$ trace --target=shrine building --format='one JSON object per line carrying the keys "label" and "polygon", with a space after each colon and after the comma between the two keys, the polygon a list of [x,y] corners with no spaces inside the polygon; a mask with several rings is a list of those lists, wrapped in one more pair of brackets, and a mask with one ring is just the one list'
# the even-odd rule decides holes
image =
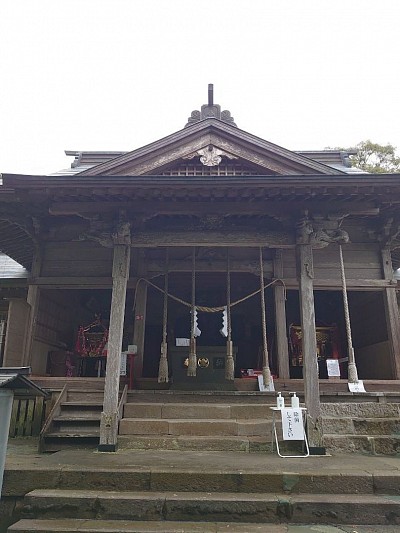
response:
{"label": "shrine building", "polygon": [[400,379],[400,330],[394,271],[398,266],[395,249],[400,246],[397,207],[400,201],[400,175],[368,175],[351,166],[348,152],[333,150],[294,152],[239,129],[230,113],[214,103],[213,88],[209,85],[208,102],[198,111],[193,111],[181,130],[131,152],[65,152],[74,158],[70,169],[46,176],[3,174],[0,189],[0,319],[1,366],[32,366],[32,377],[98,380],[105,386],[100,445],[109,450],[115,445],[118,422],[118,396],[121,383],[131,388],[190,390],[257,390],[259,375],[274,382],[276,390],[293,380],[303,380],[306,405],[313,420],[319,418],[320,384],[335,376],[337,382],[379,380],[390,382]]}

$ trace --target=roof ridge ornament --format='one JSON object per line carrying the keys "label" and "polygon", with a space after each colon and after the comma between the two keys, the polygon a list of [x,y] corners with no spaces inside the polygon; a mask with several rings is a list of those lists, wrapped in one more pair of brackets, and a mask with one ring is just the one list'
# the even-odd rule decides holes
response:
{"label": "roof ridge ornament", "polygon": [[194,110],[191,114],[185,127],[187,127],[191,125],[210,118],[214,118],[221,121],[229,124],[237,128],[237,126],[234,121],[234,119],[231,115],[230,111],[226,110],[221,111],[221,106],[217,104],[214,104],[214,93],[213,84],[208,84],[208,103],[201,106],[201,110]]}

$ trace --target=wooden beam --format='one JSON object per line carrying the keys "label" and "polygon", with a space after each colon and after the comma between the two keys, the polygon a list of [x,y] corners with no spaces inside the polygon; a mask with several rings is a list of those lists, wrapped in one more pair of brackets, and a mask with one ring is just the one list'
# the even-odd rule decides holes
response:
{"label": "wooden beam", "polygon": [[303,373],[305,401],[307,412],[307,419],[308,437],[310,446],[316,447],[321,446],[322,436],[320,426],[321,422],[321,418],[317,356],[316,331],[313,286],[313,259],[312,246],[300,244],[296,248],[297,272],[299,284],[300,313],[302,332]]}
{"label": "wooden beam", "polygon": [[[226,272],[226,261],[215,259],[209,261],[198,259],[196,261],[196,272]],[[232,260],[230,262],[230,268],[231,272],[247,272],[259,275],[259,262],[256,260]],[[192,266],[191,261],[183,259],[181,260],[169,260],[169,272],[192,272]],[[165,264],[160,260],[151,260],[146,263],[147,268],[147,272],[156,273],[164,273],[165,269]],[[264,269],[265,277],[272,277],[272,261],[265,260],[264,263]]]}
{"label": "wooden beam", "polygon": [[[275,317],[276,329],[276,339],[278,370],[278,376],[282,379],[289,379],[289,363],[288,344],[286,320],[285,293],[285,288],[279,283],[274,283],[274,290]],[[273,263],[274,267],[274,277],[282,279],[283,275],[283,269],[282,254],[281,250],[276,250]]]}
{"label": "wooden beam", "polygon": [[136,214],[151,213],[155,215],[191,214],[196,213],[219,214],[224,213],[281,216],[286,213],[309,211],[311,213],[319,213],[340,212],[364,216],[375,216],[379,214],[379,209],[374,201],[351,201],[345,202],[337,201],[333,207],[329,202],[313,201],[301,201],[294,203],[290,201],[245,201],[235,202],[221,199],[221,201],[211,202],[166,202],[150,200],[146,201],[133,200],[129,201],[107,201],[102,203],[100,208],[98,201],[84,202],[53,202],[49,209],[50,214],[57,216],[75,215],[82,216],[98,213],[101,208],[102,213],[115,211],[119,209],[128,209]]}
{"label": "wooden beam", "polygon": [[153,247],[157,246],[182,247],[198,246],[217,247],[224,247],[228,246],[239,247],[256,247],[260,246],[269,247],[284,248],[293,247],[294,243],[293,236],[287,231],[269,231],[208,231],[192,231],[138,232],[132,235],[132,247]]}
{"label": "wooden beam", "polygon": [[[363,279],[346,279],[346,284],[348,289],[357,290],[376,290],[380,289],[382,290],[388,287],[396,288],[397,284],[395,281],[389,280]],[[315,279],[313,284],[314,290],[341,290],[342,286],[340,279]],[[285,285],[289,288],[297,288],[299,284],[298,280],[294,278],[284,278]]]}
{"label": "wooden beam", "polygon": [[81,288],[111,288],[113,277],[85,277],[65,276],[43,277],[39,276],[28,280],[29,286],[35,286],[53,288],[51,289],[58,288],[72,289]]}
{"label": "wooden beam", "polygon": [[113,279],[110,322],[109,327],[108,350],[104,395],[103,410],[101,414],[100,429],[100,438],[99,451],[115,451],[117,446],[118,424],[119,420],[118,409],[120,370],[122,343],[124,324],[127,282],[129,277],[130,253],[130,246],[118,244],[114,246],[113,266],[112,273]]}

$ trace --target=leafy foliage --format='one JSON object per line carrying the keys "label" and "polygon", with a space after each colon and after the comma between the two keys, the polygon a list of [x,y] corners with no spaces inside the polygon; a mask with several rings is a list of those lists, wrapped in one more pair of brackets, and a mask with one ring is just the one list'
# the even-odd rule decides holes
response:
{"label": "leafy foliage", "polygon": [[344,149],[346,151],[356,151],[357,155],[350,155],[352,166],[359,168],[369,173],[396,173],[400,172],[400,158],[396,154],[396,149],[392,144],[381,145],[368,140],[358,143],[356,146]]}

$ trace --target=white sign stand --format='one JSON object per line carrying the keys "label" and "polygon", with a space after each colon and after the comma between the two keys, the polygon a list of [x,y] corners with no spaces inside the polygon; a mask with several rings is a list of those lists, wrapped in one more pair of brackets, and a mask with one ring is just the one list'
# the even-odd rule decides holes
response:
{"label": "white sign stand", "polygon": [[[274,447],[274,440],[276,445],[278,455],[283,458],[299,458],[308,457],[310,454],[308,442],[304,426],[305,417],[303,420],[303,413],[306,413],[307,409],[302,407],[296,408],[285,408],[281,409],[277,407],[270,407],[273,411],[272,445],[272,452]],[[281,412],[282,430],[282,437],[284,441],[288,440],[295,441],[304,441],[307,453],[299,455],[283,455],[280,451],[276,423],[277,423],[276,414],[279,410]]]}

